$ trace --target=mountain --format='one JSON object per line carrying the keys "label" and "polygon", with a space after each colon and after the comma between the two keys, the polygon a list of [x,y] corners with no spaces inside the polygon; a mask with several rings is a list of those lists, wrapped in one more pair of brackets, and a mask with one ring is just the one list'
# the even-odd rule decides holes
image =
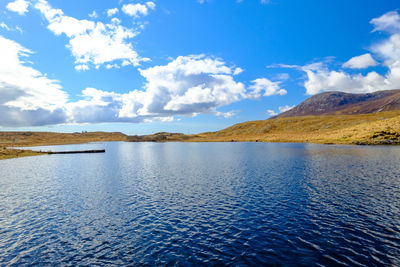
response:
{"label": "mountain", "polygon": [[364,94],[353,94],[341,92],[326,92],[311,97],[290,110],[266,120],[243,122],[219,131],[189,136],[185,141],[249,141],[272,142],[299,142],[341,144],[400,144],[400,90],[387,90]]}
{"label": "mountain", "polygon": [[387,111],[400,110],[400,89],[394,90],[378,91],[373,93],[361,94],[355,94],[340,92],[327,92],[316,95],[309,98],[297,106],[272,118],[292,117],[316,115],[348,115],[367,114]]}

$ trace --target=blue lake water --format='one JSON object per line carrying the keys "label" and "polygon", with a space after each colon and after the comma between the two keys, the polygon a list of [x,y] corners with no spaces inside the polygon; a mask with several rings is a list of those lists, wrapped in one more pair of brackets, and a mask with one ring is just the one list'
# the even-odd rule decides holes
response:
{"label": "blue lake water", "polygon": [[0,265],[66,264],[71,265],[199,265],[228,264],[232,265],[337,266],[343,265],[362,266],[400,265],[400,147],[370,147],[300,144],[239,143],[135,143],[109,142],[103,143],[39,148],[45,150],[95,149],[106,148],[105,154],[48,155],[0,161]]}

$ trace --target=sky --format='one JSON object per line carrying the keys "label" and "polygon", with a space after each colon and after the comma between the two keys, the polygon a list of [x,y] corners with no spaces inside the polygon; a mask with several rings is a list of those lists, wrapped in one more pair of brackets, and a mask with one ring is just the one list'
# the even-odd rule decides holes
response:
{"label": "sky", "polygon": [[341,91],[353,93],[365,93],[379,90],[400,89],[400,4],[398,0],[341,0],[331,1],[309,0],[296,1],[290,0],[110,0],[1,0],[0,5],[0,130],[72,132],[89,131],[115,131],[140,135],[163,131],[189,133],[216,131],[244,121],[263,120],[287,110],[313,95],[326,91]]}

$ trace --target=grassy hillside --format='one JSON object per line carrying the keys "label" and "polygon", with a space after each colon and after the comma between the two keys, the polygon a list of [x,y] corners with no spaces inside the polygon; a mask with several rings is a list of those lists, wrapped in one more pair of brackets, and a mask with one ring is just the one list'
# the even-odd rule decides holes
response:
{"label": "grassy hillside", "polygon": [[385,112],[357,115],[330,115],[287,117],[256,121],[250,121],[234,125],[221,131],[204,133],[193,135],[187,135],[176,133],[167,133],[163,132],[145,136],[128,136],[121,133],[92,132],[86,133],[62,133],[40,132],[0,132],[0,159],[37,155],[42,154],[27,150],[11,150],[6,148],[11,147],[67,144],[108,141],[157,142],[179,141],[184,142],[238,142],[242,141],[263,142],[303,142],[329,144],[400,144],[400,111],[389,111]]}
{"label": "grassy hillside", "polygon": [[10,149],[8,149],[0,148],[0,160],[5,159],[15,158],[20,157],[33,156],[45,154],[45,153],[36,152],[29,150]]}
{"label": "grassy hillside", "polygon": [[117,132],[107,133],[109,132],[94,132],[72,133],[65,133],[43,132],[0,132],[0,146],[5,147],[37,146],[44,145],[52,145],[71,144],[91,142],[116,141],[127,141],[127,135]]}
{"label": "grassy hillside", "polygon": [[350,144],[387,144],[400,142],[399,138],[400,134],[400,111],[391,111],[378,113],[358,115],[335,115],[313,116],[306,116],[279,118],[260,121],[253,121],[237,124],[220,131],[195,135],[191,135],[186,141],[249,141],[272,142],[300,142],[323,143]]}
{"label": "grassy hillside", "polygon": [[74,144],[92,142],[117,141],[127,141],[127,135],[118,132],[114,133],[100,132],[68,133],[37,132],[0,132],[0,160],[19,157],[39,155],[46,154],[29,150],[11,149],[7,149],[10,147],[40,146],[43,145],[51,145]]}

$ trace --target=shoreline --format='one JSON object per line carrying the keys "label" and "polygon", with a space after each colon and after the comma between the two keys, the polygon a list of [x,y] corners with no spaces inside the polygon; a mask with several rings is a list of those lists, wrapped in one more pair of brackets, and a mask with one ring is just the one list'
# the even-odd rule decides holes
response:
{"label": "shoreline", "polygon": [[0,132],[0,159],[6,159],[27,156],[41,155],[46,154],[25,149],[14,151],[20,147],[25,147],[77,144],[83,144],[94,142],[122,141],[127,142],[258,142],[281,143],[302,143],[336,145],[400,145],[400,111],[374,113],[357,115],[332,115],[288,117],[239,123],[219,131],[194,134],[173,133],[163,132],[141,136],[135,135],[129,136],[119,132],[84,132],[76,133],[34,132]]}
{"label": "shoreline", "polygon": [[[255,140],[224,140],[226,141],[220,140],[164,140],[162,141],[139,141],[136,143],[167,143],[171,142],[188,143],[247,143],[245,142],[254,143],[280,143],[285,144],[289,143],[298,144],[307,144],[330,145],[335,145],[358,146],[396,146],[400,145],[400,143],[369,143],[360,141],[352,143],[340,142],[316,142],[288,140],[271,141]],[[27,149],[18,149],[18,147],[29,147],[48,146],[52,146],[82,144],[87,144],[98,141],[90,141],[86,142],[76,142],[54,143],[42,144],[44,143],[16,146],[16,145],[6,148],[0,148],[0,160],[3,160],[16,158],[38,156],[44,155],[57,154],[57,153],[48,152],[42,151],[35,151]],[[133,141],[121,140],[119,142],[131,142]],[[102,141],[105,142],[116,142],[114,141]]]}

